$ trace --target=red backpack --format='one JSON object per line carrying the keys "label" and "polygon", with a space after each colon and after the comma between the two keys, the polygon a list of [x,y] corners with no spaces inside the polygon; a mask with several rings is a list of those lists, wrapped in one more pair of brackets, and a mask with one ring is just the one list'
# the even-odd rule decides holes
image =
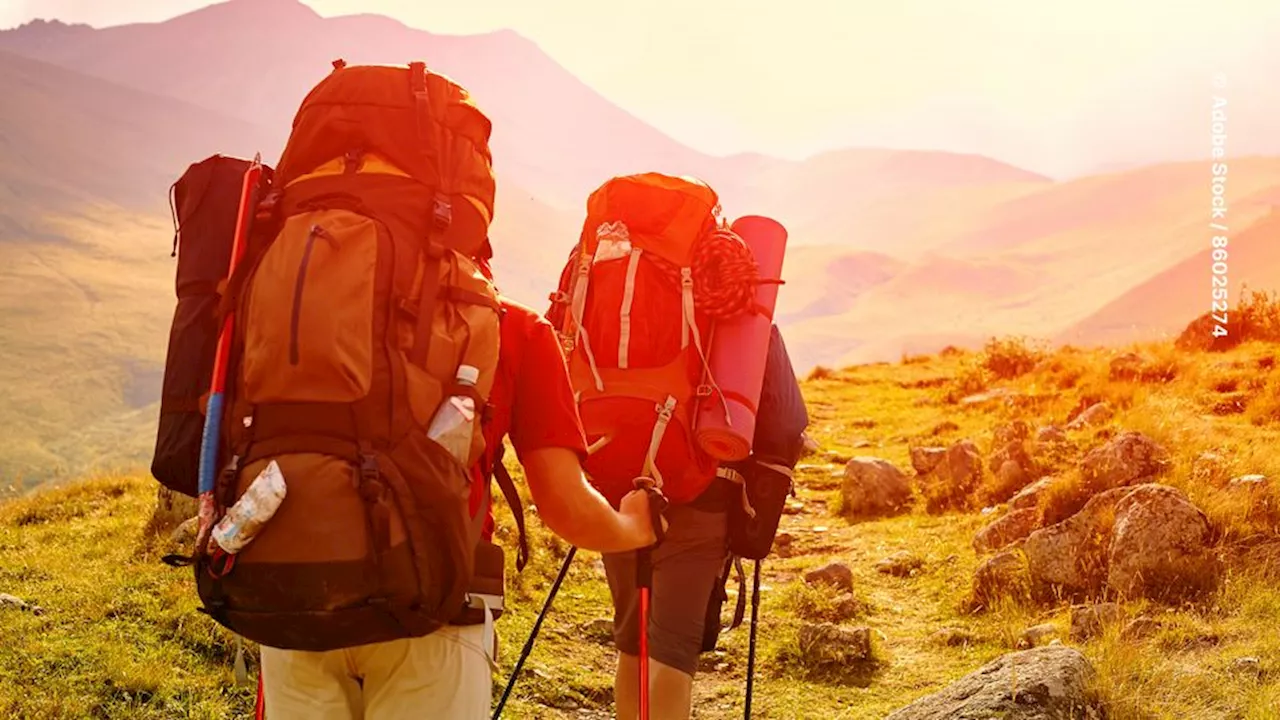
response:
{"label": "red backpack", "polygon": [[710,187],[694,179],[648,173],[610,179],[591,194],[580,242],[565,267],[548,316],[561,335],[591,454],[584,468],[603,495],[616,504],[640,475],[655,479],[671,503],[689,502],[705,490],[717,474],[718,462],[699,449],[693,434],[698,401],[720,402],[705,366],[714,320],[695,300],[695,261],[700,241],[717,233],[732,234],[718,222],[718,196]]}

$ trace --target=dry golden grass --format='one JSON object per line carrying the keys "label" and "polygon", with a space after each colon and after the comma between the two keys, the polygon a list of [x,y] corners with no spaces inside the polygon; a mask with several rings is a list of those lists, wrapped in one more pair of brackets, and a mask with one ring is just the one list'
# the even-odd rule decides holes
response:
{"label": "dry golden grass", "polygon": [[[1099,670],[1099,688],[1117,718],[1128,720],[1273,718],[1280,715],[1280,641],[1271,630],[1280,605],[1280,495],[1275,484],[1246,493],[1228,481],[1251,472],[1280,479],[1280,427],[1251,415],[1280,377],[1273,346],[1254,341],[1226,353],[1178,353],[1156,344],[1116,351],[1063,349],[1045,353],[1031,369],[1003,381],[984,366],[983,353],[950,352],[909,362],[827,370],[805,384],[814,435],[824,449],[797,471],[800,514],[784,516],[781,530],[793,536],[791,554],[765,561],[755,708],[761,716],[817,720],[880,717],[1016,648],[1024,629],[1050,622],[1066,635],[1070,613],[1066,598],[1037,603],[998,603],[977,613],[968,601],[978,557],[971,539],[991,518],[972,511],[929,516],[920,509],[886,520],[849,521],[839,515],[842,460],[857,455],[878,455],[910,473],[909,447],[972,439],[987,457],[997,428],[1020,420],[1028,424],[1035,461],[1059,479],[1041,509],[1047,521],[1065,519],[1088,499],[1077,466],[1083,454],[1125,429],[1146,433],[1170,451],[1171,467],[1160,481],[1180,488],[1207,513],[1230,569],[1222,589],[1200,603],[1168,607],[1142,601],[1126,605],[1126,620],[1143,614],[1160,622],[1147,639],[1121,638],[1119,626],[1079,646]],[[45,616],[15,615],[0,627],[0,715],[41,718],[105,716],[125,718],[220,717],[245,712],[252,692],[230,686],[230,639],[195,612],[189,576],[160,567],[140,535],[152,502],[152,487],[144,481],[109,480],[78,485],[0,506],[0,547],[22,560],[0,569],[0,590],[41,602]],[[506,715],[512,718],[603,718],[609,715],[613,650],[581,632],[583,624],[609,616],[608,592],[593,555],[581,552],[545,626]],[[533,519],[533,563],[509,582],[510,610],[500,622],[505,679],[567,549]],[[717,651],[706,656],[695,688],[698,718],[740,717],[747,642],[746,627],[724,634]],[[869,629],[875,639],[875,661],[841,672],[806,657],[799,644],[801,627],[814,621]],[[1081,406],[1098,400],[1113,404],[1116,416],[1100,426],[1065,430],[1067,440],[1046,447],[1033,442],[1040,427],[1064,427]],[[855,590],[851,597],[804,585],[803,573],[836,560],[852,569]],[[875,570],[876,561],[906,549],[924,562],[912,578],[890,577]],[[1112,362],[1128,352],[1143,358],[1142,366],[1174,369],[1112,380]],[[987,402],[950,404],[946,400],[975,373],[982,373],[981,392],[997,392]],[[1244,414],[1211,413],[1219,394],[1257,391]],[[498,507],[499,541],[515,538],[508,514]],[[1259,659],[1262,677],[1232,668],[1247,656]],[[946,627],[969,635],[952,645],[934,637]],[[105,603],[125,614],[106,620],[96,608]],[[1222,458],[1210,471],[1204,452]],[[737,598],[733,584],[726,616]]]}

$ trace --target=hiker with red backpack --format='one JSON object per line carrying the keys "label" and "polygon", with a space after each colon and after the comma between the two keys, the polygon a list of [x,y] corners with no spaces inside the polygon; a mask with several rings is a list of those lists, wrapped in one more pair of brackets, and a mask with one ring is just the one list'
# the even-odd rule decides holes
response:
{"label": "hiker with red backpack", "polygon": [[349,67],[340,60],[303,102],[277,169],[218,156],[193,166],[175,187],[179,302],[173,323],[153,473],[162,484],[203,501],[197,545],[191,557],[168,556],[166,562],[193,565],[203,612],[228,629],[263,646],[260,709],[270,718],[477,719],[488,717],[497,644],[493,624],[503,611],[504,552],[491,542],[490,482],[496,478],[521,529],[517,568],[528,554],[518,496],[502,463],[503,439],[511,439],[544,524],[571,543],[604,553],[653,546],[662,530],[654,494],[632,489],[609,502],[582,477],[587,445],[558,339],[548,321],[497,294],[488,266],[494,191],[488,121],[460,86],[416,62],[406,67]]}
{"label": "hiker with red backpack", "polygon": [[[614,606],[614,640],[619,652],[615,694],[618,720],[676,720],[690,717],[693,679],[701,652],[714,648],[728,557],[744,536],[765,547],[763,555],[748,547],[750,558],[762,558],[771,545],[790,484],[793,459],[766,460],[752,453],[753,440],[763,435],[795,433],[794,446],[808,421],[789,362],[782,369],[774,356],[787,356],[772,319],[786,236],[782,226],[767,218],[750,216],[730,225],[721,219],[718,195],[701,180],[651,173],[611,178],[590,195],[581,238],[565,267],[548,316],[561,335],[591,452],[585,467],[592,481],[614,505],[635,487],[653,483],[665,497],[667,529],[657,547],[604,554],[604,564]],[[785,396],[759,424],[757,403]],[[769,369],[776,387],[764,388]],[[750,508],[745,520],[734,510]]]}

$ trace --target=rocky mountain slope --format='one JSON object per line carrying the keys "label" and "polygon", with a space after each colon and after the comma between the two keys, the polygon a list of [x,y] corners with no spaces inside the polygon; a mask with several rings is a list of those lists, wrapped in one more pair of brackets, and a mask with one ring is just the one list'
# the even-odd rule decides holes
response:
{"label": "rocky mountain slope", "polygon": [[[1280,598],[1275,581],[1280,571],[1280,464],[1272,451],[1280,437],[1280,313],[1273,302],[1254,312],[1242,344],[1223,353],[1181,350],[1168,343],[1113,350],[1046,350],[1016,338],[991,343],[980,352],[955,350],[888,363],[818,371],[805,384],[818,450],[798,468],[797,487],[764,573],[755,711],[760,717],[922,720],[938,718],[1109,718],[1119,720],[1268,718],[1280,711],[1280,644],[1270,630]],[[0,713],[18,717],[219,717],[248,711],[253,688],[233,685],[231,639],[196,612],[188,574],[161,566],[157,556],[182,539],[144,526],[153,504],[153,486],[143,479],[109,478],[83,482],[0,505],[0,550],[15,560],[0,567],[0,657]],[[507,713],[512,718],[608,718],[611,699],[608,593],[596,555],[580,554],[545,626]],[[534,520],[533,564],[508,582],[512,609],[499,623],[504,673],[510,670],[566,549]],[[724,633],[716,652],[705,654],[697,683],[697,718],[740,718],[747,643],[746,626]],[[499,541],[513,539],[508,515],[499,508]]]}

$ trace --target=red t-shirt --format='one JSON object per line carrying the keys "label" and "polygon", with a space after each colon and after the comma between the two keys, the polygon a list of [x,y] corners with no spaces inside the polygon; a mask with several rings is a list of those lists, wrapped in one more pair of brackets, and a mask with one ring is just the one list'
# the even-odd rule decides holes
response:
{"label": "red t-shirt", "polygon": [[[486,451],[472,474],[477,481],[473,483],[470,508],[473,516],[479,511],[486,470],[493,466],[496,450],[508,435],[519,459],[529,452],[550,447],[562,447],[573,451],[585,459],[586,451],[585,437],[560,343],[550,323],[536,312],[506,298],[500,298],[504,312],[500,334],[500,356],[490,397],[491,416],[485,431]],[[490,538],[493,528],[492,510],[490,506],[483,533],[486,540]]]}

